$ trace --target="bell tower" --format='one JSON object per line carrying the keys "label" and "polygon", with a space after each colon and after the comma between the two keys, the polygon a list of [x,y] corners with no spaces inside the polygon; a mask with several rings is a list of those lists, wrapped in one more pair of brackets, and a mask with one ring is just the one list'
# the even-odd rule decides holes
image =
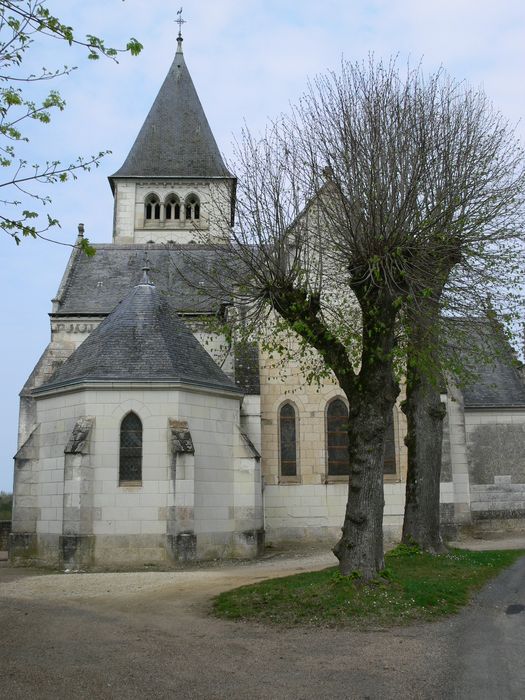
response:
{"label": "bell tower", "polygon": [[122,167],[109,178],[114,196],[114,219],[113,242],[117,244],[154,242],[175,244],[218,242],[226,238],[232,222],[236,179],[227,169],[220,153],[186,65],[182,48],[183,39],[180,29],[184,20],[179,18],[179,31],[175,56],[166,78]]}

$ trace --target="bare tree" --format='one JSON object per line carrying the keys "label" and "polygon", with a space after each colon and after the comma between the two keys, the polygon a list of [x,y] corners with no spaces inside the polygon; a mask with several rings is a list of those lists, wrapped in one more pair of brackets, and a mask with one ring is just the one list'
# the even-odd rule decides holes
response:
{"label": "bare tree", "polygon": [[[523,281],[523,269],[517,262],[521,258],[523,241],[524,161],[523,151],[515,137],[513,129],[492,106],[481,91],[447,81],[446,89],[439,92],[438,115],[447,117],[436,119],[429,113],[435,140],[435,156],[431,161],[419,190],[423,198],[437,203],[435,221],[430,220],[429,248],[437,251],[432,268],[423,267],[417,295],[406,302],[407,340],[406,400],[403,407],[407,417],[408,466],[403,541],[417,544],[427,551],[438,552],[443,549],[439,527],[439,487],[441,460],[442,426],[445,410],[440,401],[440,390],[450,359],[443,355],[448,341],[442,334],[442,317],[444,308],[449,317],[487,314],[509,322],[522,308],[521,299],[515,293]],[[471,347],[472,354],[481,357],[495,348]],[[447,333],[453,335],[459,328],[449,324]]]}
{"label": "bare tree", "polygon": [[[221,280],[233,279],[236,298],[246,303],[255,326],[273,309],[306,346],[314,348],[338,380],[349,401],[350,481],[342,536],[334,550],[344,575],[354,572],[368,580],[383,568],[383,462],[386,430],[399,389],[395,365],[409,347],[409,392],[406,409],[410,424],[420,440],[423,426],[413,406],[423,400],[419,387],[435,359],[422,349],[440,344],[436,327],[445,285],[458,265],[478,280],[486,271],[486,252],[517,235],[512,211],[519,205],[524,180],[522,155],[506,125],[492,112],[483,95],[453,81],[440,71],[426,80],[419,67],[402,74],[394,60],[386,65],[371,58],[366,65],[343,63],[341,71],[316,79],[291,114],[272,125],[260,140],[245,131],[237,145],[232,170],[239,176],[235,225],[230,238],[218,251],[220,274],[214,276],[214,286],[227,287]],[[421,450],[412,451],[411,469],[419,468],[430,444],[417,443]],[[339,323],[343,309],[359,311],[359,322]],[[417,494],[414,511],[426,502]]]}

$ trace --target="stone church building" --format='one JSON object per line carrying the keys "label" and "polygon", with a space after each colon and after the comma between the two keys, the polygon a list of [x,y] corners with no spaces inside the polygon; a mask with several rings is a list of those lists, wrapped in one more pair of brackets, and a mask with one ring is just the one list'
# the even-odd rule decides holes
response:
{"label": "stone church building", "polygon": [[[344,426],[349,414],[346,397],[335,382],[326,381],[319,390],[308,386],[295,362],[278,371],[258,347],[238,348],[211,330],[205,319],[224,316],[226,307],[208,294],[195,269],[184,266],[188,252],[202,265],[212,262],[213,250],[206,242],[219,242],[225,231],[219,217],[232,218],[236,181],[223,162],[186,65],[180,36],[173,64],[124,164],[109,180],[114,196],[113,242],[96,244],[96,256],[88,257],[75,247],[51,306],[51,340],[20,393],[19,448],[15,458],[13,530],[10,545],[11,561],[74,568],[124,568],[200,559],[255,556],[266,542],[325,540],[334,544],[343,520],[348,478]],[[448,411],[445,425],[442,500],[444,528],[454,533],[458,526],[518,524],[525,513],[525,388],[518,368],[500,359],[480,372],[479,380],[463,392],[454,386],[444,398]],[[395,408],[385,458],[385,535],[398,538],[402,522],[406,466],[404,414]]]}

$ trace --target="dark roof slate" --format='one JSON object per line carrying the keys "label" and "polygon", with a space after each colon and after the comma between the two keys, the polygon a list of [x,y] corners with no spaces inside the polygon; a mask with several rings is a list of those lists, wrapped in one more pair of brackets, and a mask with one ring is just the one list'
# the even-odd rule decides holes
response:
{"label": "dark roof slate", "polygon": [[498,358],[490,365],[484,365],[478,369],[478,378],[471,384],[466,386],[463,391],[465,407],[502,407],[525,407],[525,387],[520,371]]}
{"label": "dark roof slate", "polygon": [[[101,245],[95,244],[96,254],[91,258],[80,252],[74,256],[67,278],[59,296],[57,313],[66,315],[85,314],[109,314],[141,278],[145,245],[131,244],[123,245],[105,244]],[[161,295],[170,299],[180,313],[216,313],[221,305],[220,296],[207,293],[208,283],[204,270],[217,263],[218,254],[216,249],[199,246],[183,246],[147,245],[152,276]]]}
{"label": "dark roof slate", "polygon": [[226,168],[209,125],[185,62],[182,50],[178,50],[170,69],[143,125],[122,167],[110,178],[133,177],[196,177],[200,178],[219,177],[232,177]]}
{"label": "dark roof slate", "polygon": [[134,287],[114,310],[87,338],[56,372],[49,382],[35,391],[87,381],[172,381],[242,393],[218,366],[179,317],[176,310],[153,285],[143,283]]}
{"label": "dark roof slate", "polygon": [[525,407],[525,382],[520,364],[517,360],[514,352],[502,330],[497,324],[488,320],[472,319],[466,321],[462,321],[455,325],[460,327],[459,332],[453,332],[453,350],[461,356],[465,370],[472,376],[463,382],[462,390],[465,408],[502,408]]}

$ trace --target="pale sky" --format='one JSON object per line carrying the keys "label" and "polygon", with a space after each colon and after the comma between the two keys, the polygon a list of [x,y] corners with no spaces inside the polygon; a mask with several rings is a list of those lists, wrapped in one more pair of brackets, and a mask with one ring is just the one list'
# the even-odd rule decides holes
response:
{"label": "pale sky", "polygon": [[[195,0],[184,5],[184,51],[186,61],[220,150],[228,157],[232,140],[245,123],[256,132],[302,94],[308,78],[338,67],[342,58],[361,61],[371,52],[384,59],[398,54],[400,63],[422,61],[427,73],[442,65],[454,77],[482,87],[497,107],[513,124],[524,141],[525,89],[525,2],[519,0],[329,0]],[[26,156],[30,162],[60,159],[66,161],[108,149],[112,151],[93,172],[81,174],[76,181],[52,187],[48,192],[54,202],[46,208],[63,226],[52,234],[64,242],[74,242],[78,222],[83,222],[91,242],[111,242],[113,201],[107,177],[121,166],[169,68],[176,46],[176,12],[180,5],[159,0],[49,0],[50,9],[80,34],[89,33],[104,37],[109,45],[121,46],[133,35],[145,45],[139,58],[123,57],[118,65],[106,60],[88,62],[83,52],[52,41],[36,41],[31,50],[32,69],[78,66],[71,76],[49,84],[29,86],[37,96],[52,88],[59,89],[68,106],[46,126],[34,125]],[[0,241],[0,281],[5,323],[2,349],[0,411],[0,490],[11,490],[13,462],[17,439],[18,393],[50,338],[48,314],[70,252],[69,247],[25,239],[17,248],[6,235]]]}

